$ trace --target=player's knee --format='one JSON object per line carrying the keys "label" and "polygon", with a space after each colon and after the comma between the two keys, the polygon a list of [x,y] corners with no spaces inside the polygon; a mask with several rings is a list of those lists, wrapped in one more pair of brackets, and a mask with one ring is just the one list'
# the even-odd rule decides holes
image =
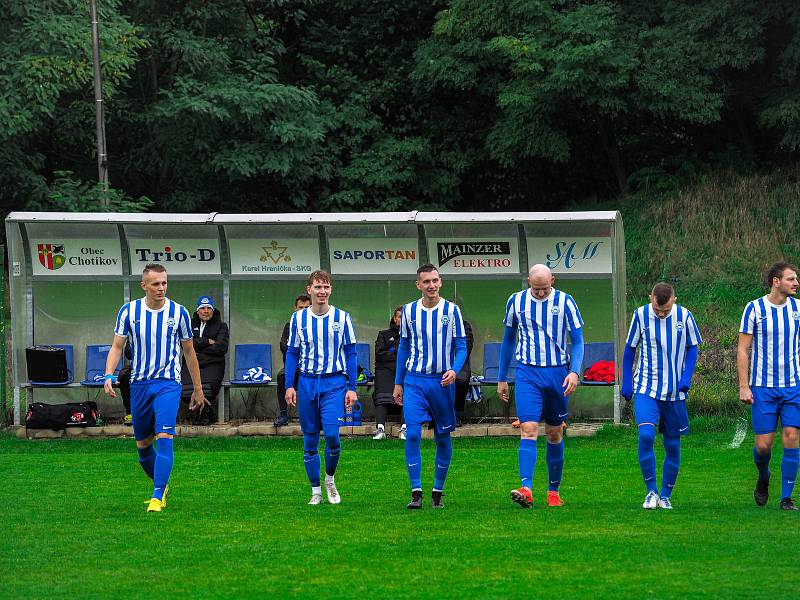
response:
{"label": "player's knee", "polygon": [[790,427],[784,427],[782,433],[782,440],[784,447],[794,448],[798,447],[798,443],[800,442],[800,431],[798,428]]}
{"label": "player's knee", "polygon": [[559,426],[556,428],[551,428],[548,426],[546,433],[547,441],[552,444],[558,444],[562,441],[563,437],[563,430],[561,426]]}
{"label": "player's knee", "polygon": [[537,422],[521,422],[520,425],[520,435],[521,439],[529,439],[536,440],[538,436],[539,427]]}
{"label": "player's knee", "polygon": [[416,445],[420,444],[422,435],[420,426],[407,426],[406,436],[406,440],[408,444]]}
{"label": "player's knee", "polygon": [[340,437],[338,431],[334,433],[325,433],[325,441],[326,447],[332,450],[340,448]]}
{"label": "player's knee", "polygon": [[137,448],[141,449],[145,449],[153,444],[154,440],[153,436],[151,436],[147,438],[142,440],[137,440],[136,442]]}
{"label": "player's knee", "polygon": [[157,436],[158,439],[167,439],[165,438],[171,439],[174,437],[173,434],[164,433],[162,432],[163,433],[158,433]]}
{"label": "player's knee", "polygon": [[653,444],[655,440],[655,428],[653,424],[646,423],[639,426],[638,430],[639,438],[640,442],[651,444]]}
{"label": "player's knee", "polygon": [[756,450],[758,454],[767,454],[771,451],[772,445],[772,439],[760,439],[757,436],[754,444]]}

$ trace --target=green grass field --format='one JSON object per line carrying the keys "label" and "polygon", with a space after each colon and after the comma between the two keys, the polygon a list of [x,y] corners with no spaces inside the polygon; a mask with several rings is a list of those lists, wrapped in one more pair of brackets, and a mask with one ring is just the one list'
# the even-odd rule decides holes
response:
{"label": "green grass field", "polygon": [[[533,510],[524,510],[508,501],[508,490],[517,486],[515,438],[456,439],[444,510],[406,511],[407,479],[399,440],[345,439],[337,481],[343,497],[342,505],[307,506],[309,491],[302,464],[302,441],[298,438],[178,439],[169,505],[161,515],[144,513],[151,486],[137,464],[133,441],[117,439],[32,442],[0,435],[1,501],[6,513],[0,552],[0,596],[9,598],[254,597],[440,597],[444,598],[573,597],[796,597],[800,516],[778,511],[780,450],[774,452],[772,496],[766,510],[755,507],[752,498],[751,436],[735,451],[726,447],[733,434],[732,424],[723,431],[694,434],[685,439],[682,470],[673,497],[675,511],[642,511],[644,491],[636,457],[636,439],[631,431],[608,428],[592,439],[568,439],[563,494],[567,505],[557,510],[544,507],[544,442],[540,440]],[[432,474],[433,442],[423,442],[424,482],[429,489]]]}

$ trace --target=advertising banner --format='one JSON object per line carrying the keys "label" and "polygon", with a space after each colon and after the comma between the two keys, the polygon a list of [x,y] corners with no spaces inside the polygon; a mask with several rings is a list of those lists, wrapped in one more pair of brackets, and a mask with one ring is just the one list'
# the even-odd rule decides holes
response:
{"label": "advertising banner", "polygon": [[579,237],[573,238],[561,237],[559,238],[527,238],[529,265],[540,264],[545,264],[555,273],[604,274],[612,274],[612,238],[594,237]]}
{"label": "advertising banner", "polygon": [[429,249],[429,256],[432,262],[442,274],[493,274],[520,273],[518,242],[517,238],[492,237],[488,238],[462,238],[432,238],[428,239]]}
{"label": "advertising banner", "polygon": [[347,238],[347,239],[329,239],[331,269],[333,274],[415,274],[419,265],[418,242],[416,238]]}
{"label": "advertising banner", "polygon": [[85,239],[34,239],[30,240],[32,271],[34,275],[79,276],[122,275],[122,264],[120,244],[118,239]]}
{"label": "advertising banner", "polygon": [[232,275],[255,274],[280,276],[302,274],[309,274],[313,271],[320,268],[319,243],[317,238],[299,239],[259,238],[254,239],[228,239],[231,258],[231,271]]}
{"label": "advertising banner", "polygon": [[218,239],[129,239],[131,271],[134,275],[140,273],[148,263],[161,263],[167,270],[168,274],[221,274],[219,244]]}

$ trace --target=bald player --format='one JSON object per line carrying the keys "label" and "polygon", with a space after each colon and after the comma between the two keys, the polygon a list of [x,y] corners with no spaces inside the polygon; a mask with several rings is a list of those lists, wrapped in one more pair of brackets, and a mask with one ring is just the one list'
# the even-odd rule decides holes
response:
{"label": "bald player", "polygon": [[[537,456],[537,441],[539,422],[544,418],[547,441],[546,456],[549,483],[547,495],[547,506],[562,506],[559,490],[564,460],[563,424],[568,415],[568,398],[577,388],[584,349],[582,330],[583,322],[576,303],[570,295],[553,288],[555,279],[549,268],[541,264],[531,267],[528,277],[529,289],[511,295],[507,303],[504,322],[505,331],[501,348],[497,390],[500,398],[506,403],[509,398],[507,374],[512,352],[517,358],[515,403],[520,424],[519,471],[522,487],[511,491],[511,499],[524,508],[532,507],[532,482]],[[567,332],[573,346],[569,358],[567,352]]]}

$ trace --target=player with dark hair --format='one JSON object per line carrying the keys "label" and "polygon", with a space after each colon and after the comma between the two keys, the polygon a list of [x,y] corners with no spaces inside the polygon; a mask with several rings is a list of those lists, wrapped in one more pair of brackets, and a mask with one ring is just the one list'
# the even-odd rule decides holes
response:
{"label": "player with dark hair", "polygon": [[782,429],[783,455],[781,467],[782,477],[780,509],[785,510],[799,510],[791,496],[797,475],[800,456],[798,429],[800,425],[800,302],[795,298],[798,288],[797,267],[786,262],[776,262],[768,271],[765,282],[769,290],[768,294],[748,303],[744,311],[739,332],[737,363],[740,402],[752,405],[752,423],[755,436],[753,458],[758,471],[758,479],[753,493],[757,506],[766,506],[769,494],[771,452],[778,420]]}
{"label": "player with dark hair", "polygon": [[[294,313],[291,318],[286,359],[286,400],[289,405],[298,406],[298,416],[304,436],[304,464],[312,489],[310,505],[322,504],[320,480],[319,435],[322,429],[325,439],[325,487],[330,504],[339,504],[341,500],[334,478],[340,455],[340,442],[339,429],[344,423],[345,406],[351,406],[357,401],[356,388],[358,369],[355,332],[349,313],[329,305],[332,288],[331,276],[326,272],[318,269],[309,276],[307,289],[312,305]],[[297,390],[294,386],[295,376],[299,369]]]}
{"label": "player with dark hair", "polygon": [[[106,362],[104,390],[112,399],[116,394],[113,387],[115,369],[120,360],[127,338],[131,340],[132,360],[130,382],[132,421],[141,466],[154,483],[152,498],[148,502],[147,512],[161,512],[166,505],[169,479],[173,463],[173,437],[176,432],[176,421],[181,395],[181,349],[194,384],[189,409],[202,409],[209,404],[203,395],[200,371],[194,348],[190,317],[186,308],[166,298],[167,284],[167,270],[160,264],[149,264],[144,268],[140,285],[145,293],[145,297],[125,304],[119,311],[114,332],[115,336]],[[153,450],[154,435],[158,440]]]}
{"label": "player with dark hair", "polygon": [[408,509],[421,509],[423,494],[421,480],[421,449],[422,423],[432,421],[435,425],[436,454],[434,482],[432,492],[432,508],[444,508],[442,496],[452,454],[451,432],[455,430],[456,420],[454,403],[456,374],[460,371],[466,359],[466,340],[461,312],[458,306],[440,297],[442,281],[438,271],[433,265],[425,264],[417,270],[416,288],[422,292],[422,298],[407,304],[402,307],[395,385],[393,395],[396,403],[402,405],[406,427],[405,455],[412,493]]}
{"label": "player with dark hair", "polygon": [[[530,268],[528,277],[529,289],[511,295],[507,302],[504,321],[505,330],[501,348],[497,390],[499,397],[506,403],[509,399],[507,374],[512,352],[517,359],[515,403],[520,424],[520,444],[518,458],[521,487],[511,491],[511,499],[524,508],[532,507],[532,481],[536,463],[539,423],[544,417],[547,440],[546,453],[549,485],[547,496],[547,506],[562,506],[559,490],[562,477],[564,458],[563,424],[568,415],[568,398],[578,386],[584,350],[582,330],[583,322],[576,303],[570,295],[554,288],[555,279],[547,265],[537,264]],[[568,331],[572,345],[571,356],[568,362],[566,342]]]}
{"label": "player with dark hair", "polygon": [[[693,316],[688,310],[677,304],[673,286],[663,282],[655,285],[650,295],[650,303],[637,308],[634,312],[623,356],[622,383],[620,394],[629,401],[633,395],[635,416],[638,429],[638,452],[640,467],[647,490],[643,508],[651,510],[657,508],[672,509],[671,494],[677,479],[680,463],[680,437],[688,433],[689,426],[686,402],[698,355],[698,346],[702,340]],[[656,462],[654,450],[656,428],[662,433],[665,452],[660,495],[656,479]],[[634,382],[633,367],[637,347],[639,347],[639,361]]]}

